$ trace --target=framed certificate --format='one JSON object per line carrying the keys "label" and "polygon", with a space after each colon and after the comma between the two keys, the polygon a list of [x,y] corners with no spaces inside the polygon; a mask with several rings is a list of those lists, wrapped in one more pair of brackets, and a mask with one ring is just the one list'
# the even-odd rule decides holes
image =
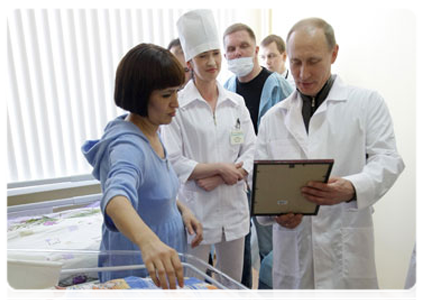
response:
{"label": "framed certificate", "polygon": [[311,181],[327,182],[331,172],[334,161],[333,159],[315,159],[313,160],[256,160],[254,163],[252,196],[251,215],[277,215],[289,213],[298,213],[306,215],[317,215],[320,206],[307,200],[301,195],[301,188]]}

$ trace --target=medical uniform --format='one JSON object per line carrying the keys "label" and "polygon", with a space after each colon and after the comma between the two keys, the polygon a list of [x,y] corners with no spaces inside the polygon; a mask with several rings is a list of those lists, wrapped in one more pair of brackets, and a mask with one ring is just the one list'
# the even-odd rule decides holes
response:
{"label": "medical uniform", "polygon": [[[125,121],[126,114],[117,118],[109,123],[102,138],[98,140],[87,141],[82,147],[82,151],[88,161],[93,167],[93,176],[101,182],[102,193],[101,204],[101,210],[104,216],[104,222],[102,228],[102,237],[100,250],[128,250],[141,251],[138,247],[122,234],[118,230],[110,217],[106,214],[106,206],[113,197],[120,195],[125,196],[130,202],[141,218],[159,238],[164,243],[180,252],[185,252],[186,246],[186,239],[183,221],[176,204],[176,199],[179,183],[171,164],[168,160],[166,150],[164,159],[158,156],[151,146],[148,140],[135,124]],[[129,261],[127,256],[111,255],[99,255],[99,267],[138,264],[143,264],[141,255],[131,257]],[[115,278],[122,278],[128,276],[147,276],[146,272],[136,271],[106,272],[100,272],[100,278],[102,282]]]}
{"label": "medical uniform", "polygon": [[[357,200],[329,206],[321,206],[317,216],[304,216],[299,226],[293,229],[287,229],[275,223],[273,227],[273,289],[373,289],[378,288],[374,252],[374,239],[372,215],[374,205],[391,187],[404,168],[403,161],[397,152],[392,121],[386,105],[382,97],[376,92],[345,85],[338,76],[335,80],[328,96],[311,118],[307,135],[302,114],[302,100],[297,90],[290,97],[274,106],[263,118],[259,130],[256,153],[256,159],[322,159],[331,158],[335,161],[331,175],[341,177],[351,181],[356,190]],[[264,223],[270,217],[260,217],[259,220]]]}
{"label": "medical uniform", "polygon": [[[243,167],[248,173],[252,172],[255,136],[249,114],[242,97],[227,91],[218,83],[219,96],[217,102],[215,113],[213,113],[208,103],[202,97],[191,80],[179,95],[180,107],[175,117],[170,124],[162,127],[162,137],[168,150],[169,158],[177,174],[182,185],[179,195],[179,199],[192,209],[203,225],[203,243],[210,244],[222,241],[222,231],[228,241],[245,236],[248,232],[249,215],[245,181],[240,181],[233,186],[224,184],[209,192],[197,186],[195,182],[188,179],[198,163],[216,163],[220,162],[233,163],[243,162]],[[238,129],[242,131],[245,142],[237,144],[231,144],[231,133]]]}
{"label": "medical uniform", "polygon": [[[169,157],[182,185],[178,195],[179,199],[190,208],[203,225],[203,240],[202,245],[208,245],[236,240],[244,237],[249,232],[249,212],[245,181],[241,180],[234,185],[223,184],[211,191],[206,191],[198,186],[194,180],[187,180],[198,163],[234,163],[243,162],[243,167],[248,173],[252,173],[255,140],[256,138],[250,116],[242,97],[226,90],[217,82],[218,92],[219,93],[214,114],[208,103],[200,94],[192,79],[179,94],[179,109],[171,124],[162,127],[162,137],[169,152]],[[243,143],[235,142],[232,136],[241,133],[243,137]]]}

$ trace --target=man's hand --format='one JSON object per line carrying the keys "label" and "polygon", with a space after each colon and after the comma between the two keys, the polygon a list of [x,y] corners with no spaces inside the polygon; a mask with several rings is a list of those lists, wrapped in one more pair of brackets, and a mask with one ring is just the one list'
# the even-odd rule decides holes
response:
{"label": "man's hand", "polygon": [[351,200],[355,194],[355,189],[351,182],[345,179],[338,177],[333,177],[328,180],[328,183],[324,183],[311,181],[306,186],[301,189],[303,196],[308,200],[319,205],[333,205]]}
{"label": "man's hand", "polygon": [[301,223],[303,215],[301,214],[296,214],[290,213],[288,214],[280,215],[274,218],[277,223],[281,226],[289,229],[293,229],[299,225]]}

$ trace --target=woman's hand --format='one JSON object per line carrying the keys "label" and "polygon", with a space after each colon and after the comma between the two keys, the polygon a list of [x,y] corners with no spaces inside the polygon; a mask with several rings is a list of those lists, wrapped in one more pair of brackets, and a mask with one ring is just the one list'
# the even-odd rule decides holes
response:
{"label": "woman's hand", "polygon": [[229,163],[222,163],[220,164],[219,173],[222,178],[227,185],[233,185],[244,178],[246,173],[244,169],[242,169],[243,163],[244,162],[240,162],[235,164]]}
{"label": "woman's hand", "polygon": [[183,267],[181,263],[177,251],[163,243],[157,236],[151,236],[146,242],[139,246],[142,254],[142,257],[149,274],[156,286],[166,289],[176,289],[176,280],[180,287],[183,287],[184,281]]}
{"label": "woman's hand", "polygon": [[189,208],[184,205],[179,201],[177,201],[177,205],[179,210],[181,213],[184,224],[189,234],[191,235],[195,234],[195,236],[191,242],[191,247],[194,248],[200,244],[203,239],[203,230],[202,225],[194,215]]}
{"label": "woman's hand", "polygon": [[155,285],[164,289],[176,289],[176,280],[181,288],[184,283],[183,268],[178,255],[176,251],[162,242],[158,237],[144,222],[134,209],[128,199],[123,196],[116,196],[111,199],[106,208],[106,212],[112,219],[119,231],[135,244],[141,249],[142,258],[150,275]]}
{"label": "woman's hand", "polygon": [[204,190],[209,192],[213,190],[218,186],[225,183],[221,176],[217,175],[209,177],[200,179],[196,181],[197,185]]}

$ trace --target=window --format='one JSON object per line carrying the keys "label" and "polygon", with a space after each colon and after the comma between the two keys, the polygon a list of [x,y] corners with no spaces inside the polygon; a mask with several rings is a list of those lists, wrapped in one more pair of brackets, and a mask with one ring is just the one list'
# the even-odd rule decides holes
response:
{"label": "window", "polygon": [[[9,92],[7,99],[8,157],[9,166],[8,183],[72,176],[91,173],[91,168],[82,156],[80,148],[85,140],[100,138],[107,122],[123,112],[115,106],[113,99],[114,77],[116,68],[121,58],[130,48],[142,42],[149,42],[166,47],[171,40],[177,36],[176,21],[186,10],[174,9],[29,9],[13,11],[8,18],[8,81]],[[255,18],[254,24],[262,22],[265,14],[260,10],[235,10],[213,9],[218,29],[222,35],[225,28],[235,22],[247,22],[244,17]],[[222,65],[221,77],[229,76],[226,65]]]}

